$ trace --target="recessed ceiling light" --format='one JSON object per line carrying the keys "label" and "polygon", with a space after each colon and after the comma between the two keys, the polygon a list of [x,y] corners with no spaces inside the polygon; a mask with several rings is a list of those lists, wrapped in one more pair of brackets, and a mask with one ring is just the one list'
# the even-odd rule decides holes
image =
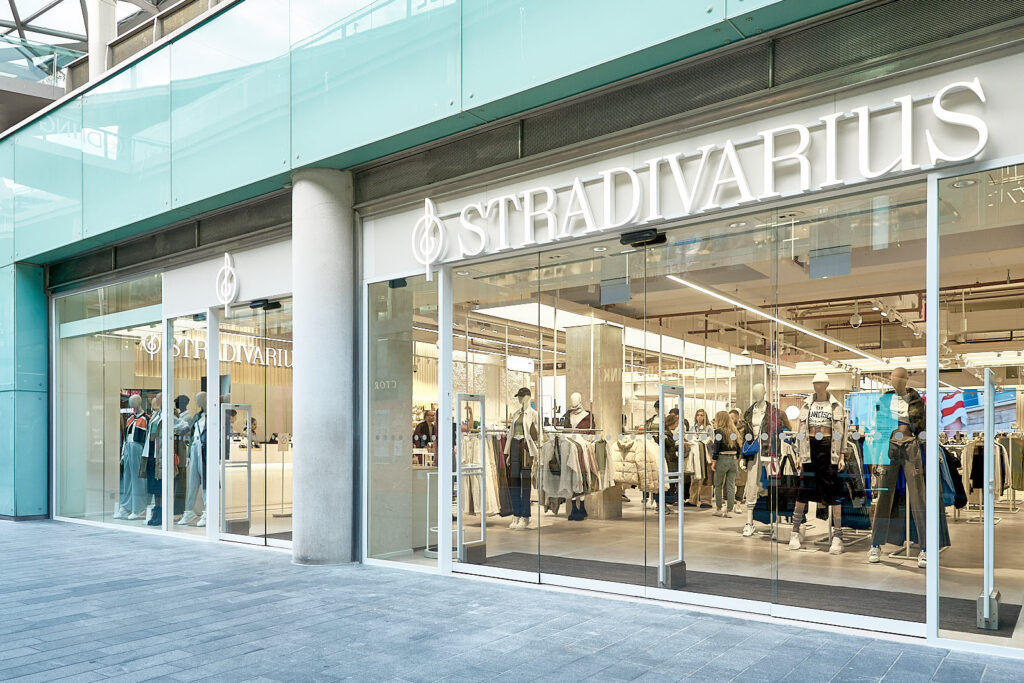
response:
{"label": "recessed ceiling light", "polygon": [[805,212],[798,210],[790,210],[788,211],[780,212],[777,217],[781,220],[789,220],[801,217],[805,215]]}
{"label": "recessed ceiling light", "polygon": [[745,227],[748,225],[748,221],[739,221],[728,224],[728,227],[734,229]]}
{"label": "recessed ceiling light", "polygon": [[977,181],[972,179],[963,179],[952,183],[952,187],[959,189],[969,187],[975,185]]}
{"label": "recessed ceiling light", "polygon": [[881,308],[877,305],[873,305],[872,307],[872,311],[879,311],[880,309]]}
{"label": "recessed ceiling light", "polygon": [[888,312],[885,310],[881,310],[880,313],[882,317],[888,317]]}
{"label": "recessed ceiling light", "polygon": [[593,247],[593,251],[599,253],[604,252],[608,250],[608,247],[603,246]]}
{"label": "recessed ceiling light", "polygon": [[456,275],[461,276],[467,276],[470,274],[469,271],[463,270],[459,270],[461,271],[456,271]]}
{"label": "recessed ceiling light", "polygon": [[550,255],[549,258],[548,256],[549,260],[555,260],[563,258],[561,257],[563,256],[559,255],[555,254],[557,255]]}

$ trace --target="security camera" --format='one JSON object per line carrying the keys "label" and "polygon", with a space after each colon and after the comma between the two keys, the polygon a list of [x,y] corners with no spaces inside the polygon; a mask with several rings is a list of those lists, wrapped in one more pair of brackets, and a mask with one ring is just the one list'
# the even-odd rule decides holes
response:
{"label": "security camera", "polygon": [[863,322],[862,316],[858,312],[854,312],[851,316],[849,320],[851,327],[855,328],[859,328]]}

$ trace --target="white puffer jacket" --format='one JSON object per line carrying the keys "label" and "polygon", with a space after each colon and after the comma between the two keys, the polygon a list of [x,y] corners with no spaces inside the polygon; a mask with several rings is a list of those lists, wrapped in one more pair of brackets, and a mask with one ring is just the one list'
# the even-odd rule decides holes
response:
{"label": "white puffer jacket", "polygon": [[623,435],[609,448],[614,461],[615,482],[627,486],[636,486],[647,493],[659,490],[659,445],[651,438],[635,438]]}

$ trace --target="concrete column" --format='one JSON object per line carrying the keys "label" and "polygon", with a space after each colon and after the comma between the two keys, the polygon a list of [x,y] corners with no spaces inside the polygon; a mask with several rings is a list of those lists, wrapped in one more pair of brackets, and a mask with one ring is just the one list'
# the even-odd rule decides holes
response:
{"label": "concrete column", "polygon": [[293,561],[298,564],[336,564],[355,560],[354,539],[355,523],[358,517],[355,504],[359,393],[355,378],[356,339],[360,328],[355,314],[358,288],[355,255],[355,217],[353,209],[353,183],[351,173],[328,169],[309,169],[293,172],[292,209],[293,297],[293,422],[294,436],[293,489]]}
{"label": "concrete column", "polygon": [[88,28],[89,80],[94,82],[107,68],[107,46],[117,35],[116,12],[116,0],[87,0]]}

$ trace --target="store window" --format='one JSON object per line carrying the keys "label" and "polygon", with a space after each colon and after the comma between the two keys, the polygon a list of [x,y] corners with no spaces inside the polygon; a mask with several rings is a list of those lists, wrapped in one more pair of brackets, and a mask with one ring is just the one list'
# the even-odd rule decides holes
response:
{"label": "store window", "polygon": [[159,511],[153,515],[160,489],[159,472],[149,436],[149,425],[155,402],[160,403],[161,371],[161,277],[156,275],[55,299],[57,410],[56,443],[56,514],[60,516],[138,526],[159,526]]}
{"label": "store window", "polygon": [[776,604],[780,609],[803,608],[921,623],[925,617],[925,498],[923,464],[925,360],[925,191],[919,183],[835,196],[784,209],[768,210],[667,229],[664,241],[623,245],[618,238],[453,267],[453,389],[467,398],[457,409],[456,427],[463,436],[456,501],[457,572],[483,565],[519,578],[558,582],[565,577],[613,582],[656,597],[666,589]]}
{"label": "store window", "polygon": [[369,557],[424,564],[436,564],[438,536],[438,496],[442,486],[439,477],[438,399],[439,369],[437,280],[427,281],[423,275],[369,285],[368,291],[368,412],[369,434],[366,440],[368,456],[367,544]]}
{"label": "store window", "polygon": [[940,486],[948,514],[948,545],[939,557],[939,636],[1006,646],[1021,646],[1019,620],[1024,589],[1024,575],[1017,553],[1024,538],[1024,519],[1020,513],[1024,502],[1024,397],[1021,393],[1024,352],[1022,305],[1024,301],[1024,231],[1024,167],[1015,165],[939,180],[938,188],[940,290],[939,309],[940,424],[937,433],[942,461],[947,463]]}

